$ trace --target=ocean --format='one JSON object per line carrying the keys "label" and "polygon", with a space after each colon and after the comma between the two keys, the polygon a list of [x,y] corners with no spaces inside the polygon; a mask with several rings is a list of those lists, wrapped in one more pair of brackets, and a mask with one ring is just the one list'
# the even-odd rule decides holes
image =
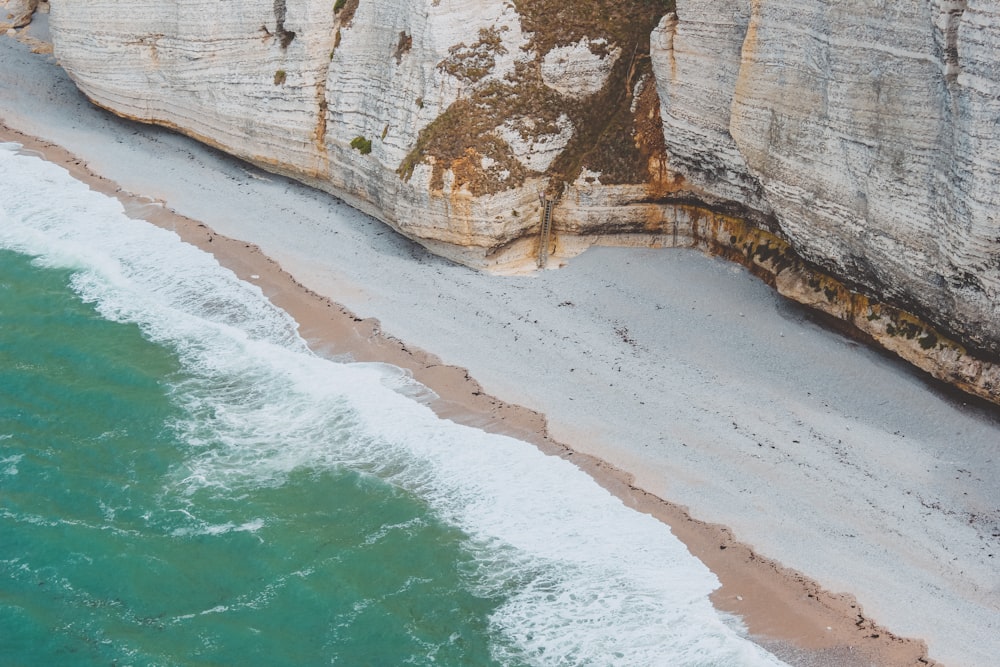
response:
{"label": "ocean", "polygon": [[166,230],[126,217],[118,200],[90,190],[59,167],[0,143],[0,665],[582,665],[757,666],[782,664],[746,638],[737,620],[718,613],[707,599],[717,579],[657,520],[627,508],[571,464],[517,440],[441,420],[425,405],[432,392],[392,365],[335,361],[311,352],[290,317],[208,255]]}

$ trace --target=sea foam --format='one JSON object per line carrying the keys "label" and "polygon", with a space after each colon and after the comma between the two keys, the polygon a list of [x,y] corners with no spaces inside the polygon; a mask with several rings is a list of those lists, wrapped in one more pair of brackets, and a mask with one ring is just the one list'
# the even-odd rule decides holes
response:
{"label": "sea foam", "polygon": [[[90,190],[59,167],[16,152],[16,145],[0,145],[0,246],[29,255],[44,265],[73,269],[72,287],[107,319],[137,324],[148,338],[175,351],[185,369],[174,394],[188,416],[174,426],[191,449],[188,459],[176,471],[164,492],[190,498],[198,492],[245,493],[257,487],[282,485],[293,470],[345,467],[380,478],[421,499],[442,519],[463,530],[476,565],[467,574],[471,588],[505,600],[491,618],[495,658],[510,664],[579,665],[774,665],[782,663],[748,640],[712,607],[707,597],[719,582],[658,520],[632,510],[567,461],[545,455],[527,443],[439,419],[420,399],[428,394],[404,374],[382,364],[338,363],[311,353],[289,315],[272,305],[257,286],[240,281],[211,256],[180,240],[174,233],[127,217],[118,201]],[[256,530],[254,525],[202,525],[198,530]]]}

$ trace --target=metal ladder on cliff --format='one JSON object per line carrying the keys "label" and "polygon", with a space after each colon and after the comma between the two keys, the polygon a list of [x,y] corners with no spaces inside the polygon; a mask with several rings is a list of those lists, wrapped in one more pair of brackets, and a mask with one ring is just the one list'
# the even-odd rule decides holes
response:
{"label": "metal ladder on cliff", "polygon": [[540,236],[540,242],[537,263],[538,268],[545,268],[547,263],[551,235],[552,221],[552,211],[558,199],[548,198],[543,192],[539,196],[542,206],[542,220]]}

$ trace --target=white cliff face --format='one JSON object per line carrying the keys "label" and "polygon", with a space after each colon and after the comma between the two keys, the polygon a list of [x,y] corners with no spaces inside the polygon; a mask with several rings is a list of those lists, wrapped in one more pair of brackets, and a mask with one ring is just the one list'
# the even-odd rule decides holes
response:
{"label": "white cliff face", "polygon": [[[513,189],[485,198],[447,189],[433,196],[428,167],[420,166],[406,182],[395,171],[416,142],[418,133],[461,96],[470,83],[439,66],[456,47],[487,28],[496,30],[501,46],[480,83],[508,74],[525,41],[515,12],[501,1],[429,0],[350,2],[336,15],[333,0],[251,0],[235,3],[182,0],[171,3],[138,1],[122,19],[119,4],[108,0],[58,0],[53,7],[51,22],[58,60],[93,101],[124,116],[170,126],[245,159],[332,192],[458,260],[471,263],[488,248],[517,237],[535,220],[527,216],[497,221],[496,210],[509,212],[534,200],[536,194]],[[452,224],[458,208],[463,218],[460,229]]]}
{"label": "white cliff face", "polygon": [[671,169],[685,177],[687,187],[697,192],[707,204],[737,202],[753,211],[766,214],[771,211],[761,195],[759,182],[751,173],[730,132],[732,98],[740,72],[741,51],[750,15],[750,0],[702,0],[684,5],[683,21],[675,14],[666,15],[653,32],[650,45]]}
{"label": "white cliff face", "polygon": [[871,0],[746,1],[678,0],[677,15],[663,19],[654,36],[653,59],[663,107],[665,137],[672,167],[685,175],[692,190],[710,204],[730,200],[750,209],[749,216],[773,216],[773,224],[803,257],[875,296],[907,307],[995,356],[1000,350],[1000,137],[1000,6],[989,0],[875,3]]}
{"label": "white cliff face", "polygon": [[252,0],[225,3],[191,0],[168,3],[136,0],[124,16],[112,0],[56,0],[50,21],[58,59],[84,92],[98,104],[127,117],[172,127],[252,162],[334,193],[439,253],[468,264],[493,268],[529,263],[537,251],[538,193],[550,185],[549,171],[579,133],[579,105],[602,93],[623,49],[606,36],[534,44],[514,3],[497,0]]}
{"label": "white cliff face", "polygon": [[[134,0],[125,14],[113,0],[52,0],[51,29],[59,61],[91,100],[124,116],[172,127],[238,156],[333,193],[442,255],[473,266],[503,270],[532,267],[539,250],[539,192],[560,195],[548,255],[558,261],[593,243],[697,245],[762,268],[750,245],[735,247],[745,222],[774,232],[810,263],[874,300],[910,311],[935,327],[933,338],[954,337],[986,360],[1000,356],[1000,11],[994,0],[677,0],[677,12],[660,18],[657,5],[618,3],[597,14],[574,4],[501,0],[175,0]],[[1000,380],[979,360],[951,347],[958,384],[1000,402]],[[779,275],[789,264],[764,262],[773,282],[789,296],[808,303],[818,298],[805,274]],[[882,331],[848,308],[843,317],[890,339],[898,327],[890,322]],[[945,348],[917,348],[907,358],[942,356]]]}
{"label": "white cliff face", "polygon": [[[412,0],[403,3],[386,0],[360,1],[349,24],[338,19],[339,44],[332,51],[326,81],[327,119],[325,149],[330,161],[325,187],[343,196],[442,254],[471,264],[491,249],[523,234],[524,228],[536,222],[532,216],[513,216],[509,213],[532,203],[536,195],[521,188],[504,188],[489,195],[474,197],[447,167],[440,183],[434,183],[432,167],[417,163],[408,179],[396,172],[417,143],[420,132],[471,90],[501,80],[513,70],[516,62],[527,58],[522,49],[526,42],[516,11],[503,2],[470,2],[466,0]],[[476,157],[479,169],[490,173],[502,182],[509,176],[486,155]],[[372,143],[368,155],[350,145],[359,137]]]}
{"label": "white cliff face", "polygon": [[555,120],[555,131],[538,133],[537,120],[529,117],[514,118],[504,122],[496,131],[499,136],[510,145],[521,164],[533,171],[545,172],[564,149],[575,134],[574,125],[564,113]]}
{"label": "white cliff face", "polygon": [[608,44],[602,40],[591,41],[585,37],[582,41],[570,45],[553,48],[544,55],[541,65],[541,75],[545,84],[566,96],[574,99],[585,98],[598,92],[604,87],[615,63],[621,55],[621,49],[616,47],[603,54]]}
{"label": "white cliff face", "polygon": [[51,23],[57,56],[89,98],[123,116],[173,126],[246,159],[287,163],[289,168],[317,174],[325,169],[322,151],[318,150],[317,130],[322,124],[317,111],[317,100],[322,98],[333,33],[333,18],[328,2],[301,0],[295,2],[223,3],[189,0],[166,3],[135,2],[124,13],[120,3],[102,0],[64,0],[52,4]]}

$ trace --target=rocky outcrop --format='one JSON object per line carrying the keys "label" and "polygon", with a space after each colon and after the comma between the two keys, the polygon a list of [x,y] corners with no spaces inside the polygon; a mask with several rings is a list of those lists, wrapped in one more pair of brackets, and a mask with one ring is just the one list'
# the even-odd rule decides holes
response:
{"label": "rocky outcrop", "polygon": [[[334,193],[440,254],[470,265],[504,271],[534,267],[535,256],[567,257],[594,243],[695,246],[741,261],[786,294],[844,319],[938,376],[1000,402],[1000,222],[1000,11],[988,0],[911,0],[874,6],[874,0],[676,0],[649,0],[567,3],[550,0],[180,0],[170,3],[135,0],[126,16],[112,0],[53,0],[51,26],[58,59],[90,99],[122,116],[172,127],[254,163]],[[540,193],[559,198],[548,253],[539,253]]]}
{"label": "rocky outcrop", "polygon": [[30,23],[31,19],[39,4],[39,0],[5,0],[0,7],[0,29],[18,28]]}
{"label": "rocky outcrop", "polygon": [[674,12],[664,17],[654,32],[651,42],[653,65],[662,106],[661,111],[670,170],[684,176],[686,190],[707,204],[714,206],[737,206],[764,226],[771,212],[758,179],[751,173],[730,132],[732,99],[741,70],[741,50],[750,15],[750,0],[703,0],[684,5],[683,23]]}

